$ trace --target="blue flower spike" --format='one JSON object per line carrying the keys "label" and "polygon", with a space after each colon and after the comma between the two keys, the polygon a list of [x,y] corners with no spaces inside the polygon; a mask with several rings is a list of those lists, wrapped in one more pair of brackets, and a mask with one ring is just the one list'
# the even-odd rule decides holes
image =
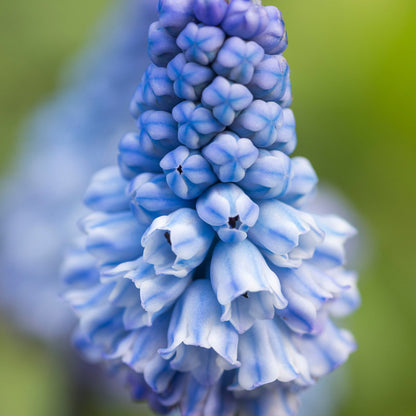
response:
{"label": "blue flower spike", "polygon": [[103,360],[129,367],[133,397],[147,400],[154,410],[163,414],[178,408],[183,416],[262,416],[267,415],[296,416],[299,393],[342,364],[356,348],[352,334],[336,327],[331,320],[351,313],[360,303],[355,274],[345,268],[345,242],[356,230],[339,217],[309,214],[304,207],[316,188],[317,175],[306,157],[290,157],[297,144],[295,116],[289,107],[292,100],[289,65],[281,54],[287,46],[286,30],[279,10],[255,0],[159,0],[160,19],[149,30],[149,54],[152,60],[133,98],[131,108],[139,130],[122,137],[119,148],[119,172],[113,167],[97,173],[88,189],[85,202],[94,212],[80,223],[86,235],[82,246],[64,267],[67,297],[79,317],[78,339],[84,350],[99,351]]}

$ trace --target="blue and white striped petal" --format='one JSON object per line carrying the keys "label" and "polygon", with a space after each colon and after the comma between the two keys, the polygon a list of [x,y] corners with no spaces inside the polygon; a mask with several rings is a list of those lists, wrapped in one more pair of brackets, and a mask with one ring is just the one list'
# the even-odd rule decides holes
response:
{"label": "blue and white striped petal", "polygon": [[141,257],[131,270],[126,273],[125,277],[131,280],[140,291],[140,301],[142,308],[152,316],[156,316],[166,311],[181,295],[192,280],[192,273],[182,279],[171,275],[157,275],[154,270],[153,265],[146,263]]}
{"label": "blue and white striped petal", "polygon": [[324,271],[319,268],[304,262],[300,268],[296,269],[292,269],[271,267],[280,279],[283,294],[288,301],[288,305],[285,309],[278,311],[279,315],[292,330],[301,334],[315,334],[321,330],[322,321],[319,314],[320,310],[329,302],[333,301],[351,286],[351,278],[350,273],[340,269],[328,271]]}
{"label": "blue and white striped petal", "polygon": [[311,261],[318,266],[325,269],[332,268],[344,265],[345,261],[345,249],[344,245],[346,240],[352,237],[356,234],[356,229],[343,219],[337,216],[324,216],[314,215],[317,226],[325,232],[325,237],[322,243],[317,248]]}
{"label": "blue and white striped petal", "polygon": [[237,396],[239,400],[239,415],[244,416],[272,416],[276,415],[281,416],[298,416],[299,402],[297,394],[279,382],[275,382],[256,389],[250,392],[238,392]]}
{"label": "blue and white striped petal", "polygon": [[204,279],[195,281],[189,286],[176,305],[172,314],[168,332],[168,347],[159,351],[163,358],[171,360],[171,367],[180,371],[190,372],[201,384],[207,385],[216,383],[222,375],[223,371],[238,367],[237,355],[238,335],[230,323],[220,321],[221,309],[212,290],[209,280]]}
{"label": "blue and white striped petal", "polygon": [[319,378],[331,372],[345,362],[351,353],[355,351],[357,346],[353,337],[349,331],[337,328],[332,322],[328,320],[326,326],[320,334],[315,336],[297,336],[295,339],[297,347],[302,354],[308,361],[312,377]]}
{"label": "blue and white striped petal", "polygon": [[179,277],[186,277],[189,273],[203,262],[211,246],[214,236],[214,232],[211,227],[201,220],[195,210],[187,208],[182,208],[167,216],[162,216],[155,219],[143,235],[141,243],[144,248],[143,255],[144,260],[154,266],[156,274],[170,274]]}
{"label": "blue and white striped petal", "polygon": [[95,212],[84,218],[80,224],[83,231],[87,234],[86,247],[89,252],[102,264],[110,265],[128,261],[135,259],[141,255],[142,251],[140,244],[140,240],[147,226],[138,222],[131,212],[127,211],[118,213],[105,213]]}
{"label": "blue and white striped petal", "polygon": [[257,319],[272,319],[275,313],[275,308],[280,309],[286,307],[287,302],[281,291],[279,279],[273,271],[269,268],[259,250],[248,239],[238,243],[229,243],[219,242],[214,249],[211,265],[211,278],[212,286],[219,302],[222,306],[223,313],[221,319],[225,321],[230,321],[240,334],[247,331]]}
{"label": "blue and white striped petal", "polygon": [[239,182],[239,186],[253,199],[267,199],[278,198],[286,192],[291,178],[291,170],[292,164],[291,159],[282,152],[278,151],[269,151],[264,149],[260,149],[258,158],[255,162],[247,171],[243,180]]}
{"label": "blue and white striped petal", "polygon": [[168,214],[177,209],[188,206],[192,206],[191,202],[184,201],[174,193],[168,185],[164,174],[143,173],[135,177],[129,184],[128,192],[131,199],[131,207],[132,211],[138,220],[144,223],[149,224],[157,217]]}
{"label": "blue and white striped petal", "polygon": [[238,382],[237,386],[245,390],[252,390],[264,385],[278,381],[285,383],[294,382],[300,385],[308,385],[313,384],[308,363],[306,359],[293,342],[293,337],[289,329],[281,322],[279,318],[272,320],[257,320],[250,330],[240,336],[238,356],[242,366],[238,369]]}
{"label": "blue and white striped petal", "polygon": [[273,263],[280,267],[300,267],[303,260],[309,259],[313,256],[317,246],[323,242],[324,234],[316,224],[312,216],[301,211],[295,209],[277,200],[265,200],[259,202],[260,211],[258,220],[248,233],[250,240],[260,247],[265,256]]}
{"label": "blue and white striped petal", "polygon": [[126,193],[126,188],[128,183],[120,174],[119,168],[116,166],[111,166],[98,171],[93,177],[88,187],[84,197],[84,203],[90,208],[97,211],[110,212],[124,211],[129,209],[129,199]]}

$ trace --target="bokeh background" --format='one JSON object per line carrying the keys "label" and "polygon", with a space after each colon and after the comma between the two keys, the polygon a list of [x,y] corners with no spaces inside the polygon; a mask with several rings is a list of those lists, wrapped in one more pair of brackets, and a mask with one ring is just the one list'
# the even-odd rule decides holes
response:
{"label": "bokeh background", "polygon": [[[412,0],[265,0],[262,4],[275,4],[284,13],[289,35],[289,48],[285,54],[291,67],[294,98],[293,108],[297,119],[299,143],[297,153],[310,158],[320,178],[337,186],[359,213],[365,225],[366,243],[360,250],[363,262],[360,287],[363,298],[363,306],[348,323],[358,340],[359,350],[350,358],[343,402],[335,416],[414,416],[416,411],[414,371],[416,367],[416,278],[416,127],[416,2]],[[21,0],[0,0],[0,146],[1,175],[6,175],[11,168],[19,143],[19,126],[33,107],[53,92],[58,83],[59,75],[68,60],[85,42],[94,23],[111,2],[103,0],[57,2],[53,0],[39,0],[34,5]],[[65,373],[67,368],[51,349],[17,331],[3,317],[0,321],[0,415],[27,416],[69,415],[73,393]],[[150,415],[140,407],[119,409],[104,400],[100,403],[90,400],[88,416],[115,415]]]}

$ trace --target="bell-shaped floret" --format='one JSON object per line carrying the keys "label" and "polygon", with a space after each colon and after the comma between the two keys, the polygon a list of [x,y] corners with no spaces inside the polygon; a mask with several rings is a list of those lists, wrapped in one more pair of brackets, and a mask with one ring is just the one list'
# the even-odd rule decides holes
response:
{"label": "bell-shaped floret", "polygon": [[319,313],[327,302],[333,301],[351,286],[352,282],[350,273],[341,269],[337,269],[329,271],[324,271],[319,268],[305,262],[299,269],[278,268],[272,267],[272,269],[280,279],[283,294],[288,301],[288,306],[284,309],[278,312],[279,316],[283,318],[286,324],[294,331],[301,334],[315,334],[321,330],[322,320]]}
{"label": "bell-shaped floret", "polygon": [[186,146],[180,146],[169,153],[161,160],[160,165],[164,171],[166,176],[166,182],[175,194],[182,198],[187,200],[196,198],[205,191],[208,187],[217,182],[217,177],[213,172],[209,163],[198,151],[190,151]]}
{"label": "bell-shaped floret", "polygon": [[[89,310],[81,315],[77,331],[78,333],[90,347],[96,349],[102,358],[110,357],[114,354],[119,355],[120,347],[124,347],[128,334],[123,326],[122,317],[123,310],[107,303],[95,308]],[[119,345],[123,342],[123,346]]]}
{"label": "bell-shaped floret", "polygon": [[303,157],[296,157],[291,160],[291,175],[286,189],[279,197],[280,200],[295,207],[301,207],[312,194],[318,181],[318,178],[309,160]]}
{"label": "bell-shaped floret", "polygon": [[276,198],[289,205],[298,206],[311,195],[315,187],[317,180],[315,172],[307,159],[299,157],[291,159],[283,153],[279,151],[273,151],[261,150],[258,158],[254,164],[247,170],[245,178],[239,184],[247,193],[251,197],[255,199],[267,199]]}
{"label": "bell-shaped floret", "polygon": [[129,199],[126,193],[126,188],[128,183],[120,174],[119,168],[116,166],[111,166],[98,171],[93,177],[87,189],[84,199],[84,203],[90,208],[97,211],[110,212],[124,211],[129,209]]}
{"label": "bell-shaped floret", "polygon": [[266,6],[265,9],[269,19],[268,25],[263,32],[256,36],[253,40],[261,46],[262,46],[266,54],[274,55],[283,53],[286,48],[288,43],[287,39],[287,35],[281,12],[277,8],[273,6]]}
{"label": "bell-shaped floret", "polygon": [[283,108],[282,111],[283,119],[283,123],[278,132],[278,137],[274,144],[268,147],[269,150],[278,150],[288,155],[294,152],[297,144],[296,125],[294,115],[292,110],[288,108]]}
{"label": "bell-shaped floret", "polygon": [[219,242],[215,248],[211,264],[211,282],[219,302],[223,307],[223,314],[221,320],[230,321],[240,334],[247,331],[257,319],[272,319],[276,308],[281,309],[287,306],[287,302],[282,293],[279,280],[275,273],[269,267],[259,251],[249,240],[238,243],[229,243]]}
{"label": "bell-shaped floret", "polygon": [[236,242],[244,240],[247,236],[247,230],[256,223],[259,214],[258,207],[236,184],[217,184],[212,187],[201,196],[197,202],[196,207],[199,217],[212,226],[217,232],[219,237],[226,242]]}
{"label": "bell-shaped floret", "polygon": [[90,254],[85,248],[85,242],[83,238],[78,244],[70,249],[67,254],[61,267],[60,274],[67,288],[67,290],[78,289],[84,290],[99,283],[100,275],[95,257]]}
{"label": "bell-shaped floret", "polygon": [[202,263],[206,256],[212,243],[215,234],[210,226],[201,220],[193,209],[186,208],[182,208],[167,216],[162,216],[155,219],[143,235],[142,244],[144,248],[143,257],[146,262],[154,265],[156,274],[171,274],[178,277],[185,277],[194,269]]}
{"label": "bell-shaped floret", "polygon": [[244,178],[246,171],[257,159],[259,152],[250,139],[240,138],[232,132],[225,132],[220,134],[209,144],[203,148],[202,152],[204,156],[210,163],[221,182],[238,182]]}
{"label": "bell-shaped floret", "polygon": [[194,19],[193,10],[193,0],[160,0],[158,5],[159,17],[159,21],[162,27],[163,27],[173,36],[177,36],[183,29],[188,23]]}
{"label": "bell-shaped floret", "polygon": [[312,258],[317,246],[322,243],[324,234],[316,224],[312,216],[301,211],[295,209],[277,200],[265,200],[259,202],[260,211],[258,220],[254,227],[250,228],[248,235],[251,241],[258,245],[269,260],[276,265],[282,267],[300,267],[303,260]]}
{"label": "bell-shaped floret", "polygon": [[171,113],[163,111],[157,111],[149,110],[140,115],[137,124],[139,130],[139,134],[128,134],[121,139],[119,146],[119,166],[124,177],[130,179],[140,173],[147,172],[160,172],[159,159],[179,144],[177,138],[177,124],[173,118]]}
{"label": "bell-shaped floret", "polygon": [[238,371],[238,382],[237,386],[245,390],[252,390],[261,386],[278,381],[284,383],[295,382],[300,385],[306,385],[313,384],[307,360],[294,342],[292,334],[285,324],[278,317],[273,320],[257,320],[250,330],[240,336],[238,354],[241,365]]}
{"label": "bell-shaped floret", "polygon": [[231,36],[237,36],[246,39],[250,39],[262,33],[266,29],[269,22],[269,18],[265,8],[259,4],[255,4],[254,2],[245,0],[232,0],[229,5],[224,19],[221,24],[224,31]]}
{"label": "bell-shaped floret", "polygon": [[150,25],[149,29],[148,44],[148,54],[152,62],[156,65],[160,67],[166,67],[169,62],[181,51],[176,44],[176,39],[167,32],[165,28],[161,25],[158,20]]}
{"label": "bell-shaped floret", "polygon": [[244,179],[238,184],[251,198],[258,199],[269,199],[278,197],[286,192],[291,176],[291,159],[283,153],[278,151],[268,151],[261,148],[258,158],[252,166],[247,170]]}
{"label": "bell-shaped floret", "polygon": [[257,147],[268,147],[274,144],[279,138],[279,131],[283,125],[283,115],[282,108],[274,102],[267,102],[260,100],[255,100],[238,116],[234,123],[230,128],[232,130],[242,137],[250,138]]}
{"label": "bell-shaped floret", "polygon": [[173,82],[173,87],[176,95],[181,98],[186,100],[199,101],[203,90],[211,81],[215,75],[213,71],[208,66],[204,66],[194,62],[188,62],[184,54],[180,53],[167,65],[167,73],[169,77]]}
{"label": "bell-shaped floret", "polygon": [[160,67],[159,67],[151,63],[142,78],[141,82],[136,90],[130,105],[130,112],[137,118],[143,112],[149,110],[154,110],[171,111],[174,106],[179,103],[180,99],[174,94],[173,83],[171,79],[168,76],[166,68]]}
{"label": "bell-shaped floret", "polygon": [[141,255],[142,249],[140,245],[140,240],[147,226],[139,222],[130,211],[117,213],[107,213],[95,212],[84,218],[80,224],[83,231],[87,234],[86,247],[89,252],[95,256],[100,263],[109,265],[129,261],[135,259]]}
{"label": "bell-shaped floret", "polygon": [[255,98],[261,99],[265,101],[274,101],[281,105],[284,108],[289,106],[291,102],[291,95],[290,72],[288,64],[285,58],[280,55],[265,55],[263,60],[257,65],[251,81],[248,87],[253,94]]}
{"label": "bell-shaped floret", "polygon": [[261,387],[249,392],[243,391],[239,391],[235,393],[238,399],[240,416],[272,416],[276,415],[283,416],[298,416],[299,403],[296,392],[292,391],[282,383],[278,382],[275,382]]}
{"label": "bell-shaped floret", "polygon": [[344,265],[345,261],[345,249],[344,245],[347,239],[353,237],[356,233],[356,229],[348,223],[348,222],[337,216],[320,216],[316,215],[314,216],[317,226],[325,232],[325,237],[322,243],[317,248],[311,262],[324,269],[328,269]]}
{"label": "bell-shaped floret", "polygon": [[193,205],[189,201],[184,201],[174,193],[168,185],[164,174],[142,173],[129,183],[128,193],[131,199],[131,207],[132,211],[139,221],[149,224],[157,217],[168,214],[173,211],[180,208]]}
{"label": "bell-shaped floret", "polygon": [[226,371],[217,383],[208,386],[201,384],[192,376],[187,376],[187,381],[183,389],[183,395],[180,401],[180,407],[182,414],[186,415],[205,416],[219,415],[224,416],[234,416],[236,413],[236,400],[232,392],[227,387],[232,383],[233,371]]}
{"label": "bell-shaped floret", "polygon": [[178,136],[178,141],[191,149],[198,149],[206,144],[218,133],[224,129],[224,126],[216,120],[211,111],[190,101],[186,101],[177,105],[173,110],[173,118],[179,123]]}
{"label": "bell-shaped floret", "polygon": [[118,162],[120,170],[123,176],[128,179],[134,178],[138,174],[144,172],[160,172],[160,168],[159,163],[160,159],[166,152],[165,150],[158,148],[157,144],[145,134],[128,133],[119,141],[119,149]]}
{"label": "bell-shaped floret", "polygon": [[198,382],[204,385],[211,385],[217,382],[225,371],[239,366],[237,359],[238,335],[230,323],[221,321],[221,309],[212,290],[209,280],[204,279],[195,281],[190,285],[177,303],[172,314],[168,332],[168,347],[159,351],[161,356],[170,360],[170,364],[173,369],[184,372],[190,372]]}
{"label": "bell-shaped floret", "polygon": [[319,378],[331,372],[345,362],[351,353],[356,350],[356,344],[354,339],[350,332],[346,330],[337,328],[331,321],[327,320],[327,324],[321,333],[315,336],[313,335],[295,336],[296,345],[299,350],[306,358],[309,364],[311,376],[315,378]]}
{"label": "bell-shaped floret", "polygon": [[212,67],[217,74],[221,75],[241,84],[248,84],[252,79],[256,67],[262,60],[264,56],[264,50],[257,43],[250,41],[246,42],[239,37],[231,37],[226,40],[218,53],[217,57]]}
{"label": "bell-shaped floret", "polygon": [[214,80],[203,92],[202,97],[202,102],[204,106],[211,108],[214,116],[219,122],[226,126],[231,125],[240,111],[248,107],[252,101],[253,97],[249,90],[244,85],[232,83],[222,76],[218,76]]}
{"label": "bell-shaped floret", "polygon": [[223,0],[194,0],[193,9],[195,15],[198,20],[205,24],[214,26],[219,25],[225,16],[227,9],[227,2]]}
{"label": "bell-shaped floret", "polygon": [[348,289],[344,290],[338,297],[329,303],[327,309],[330,314],[336,318],[345,317],[349,315],[357,309],[361,304],[361,297],[357,285],[357,276],[355,272],[349,271],[343,271],[343,273],[348,275],[349,279],[349,285]]}
{"label": "bell-shaped floret", "polygon": [[198,63],[202,65],[208,65],[215,60],[216,56],[224,41],[225,35],[221,29],[217,27],[200,25],[200,26],[193,22],[190,22],[177,38],[177,44],[182,50],[187,60],[189,61]]}
{"label": "bell-shaped floret", "polygon": [[152,318],[163,313],[174,304],[192,280],[192,273],[181,279],[171,275],[156,275],[153,265],[146,263],[142,257],[129,267],[125,274],[125,278],[130,279],[134,284],[136,288],[140,290],[140,305]]}
{"label": "bell-shaped floret", "polygon": [[[158,352],[160,348],[166,347],[166,336],[168,328],[170,314],[165,314],[156,319],[150,327],[141,328],[133,332],[131,336],[132,339],[130,347],[122,357],[122,361],[138,373],[143,373],[146,381],[156,391],[163,391],[175,373],[166,364],[166,363],[160,356]],[[160,374],[162,369],[164,375]]]}

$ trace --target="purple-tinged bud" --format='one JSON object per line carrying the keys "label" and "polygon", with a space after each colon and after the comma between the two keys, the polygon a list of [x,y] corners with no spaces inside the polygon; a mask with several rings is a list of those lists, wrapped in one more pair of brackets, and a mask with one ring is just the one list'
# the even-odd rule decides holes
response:
{"label": "purple-tinged bud", "polygon": [[149,29],[148,48],[148,54],[150,58],[155,65],[162,66],[166,66],[180,51],[176,44],[175,38],[169,34],[162,25],[158,21],[151,24]]}
{"label": "purple-tinged bud", "polygon": [[231,0],[224,19],[221,24],[222,27],[227,34],[231,36],[237,36],[246,39],[251,39],[260,34],[265,30],[269,22],[269,17],[264,7],[246,0]]}
{"label": "purple-tinged bud", "polygon": [[197,19],[203,23],[214,26],[219,25],[224,18],[228,7],[226,0],[194,0],[193,9],[195,15]]}

